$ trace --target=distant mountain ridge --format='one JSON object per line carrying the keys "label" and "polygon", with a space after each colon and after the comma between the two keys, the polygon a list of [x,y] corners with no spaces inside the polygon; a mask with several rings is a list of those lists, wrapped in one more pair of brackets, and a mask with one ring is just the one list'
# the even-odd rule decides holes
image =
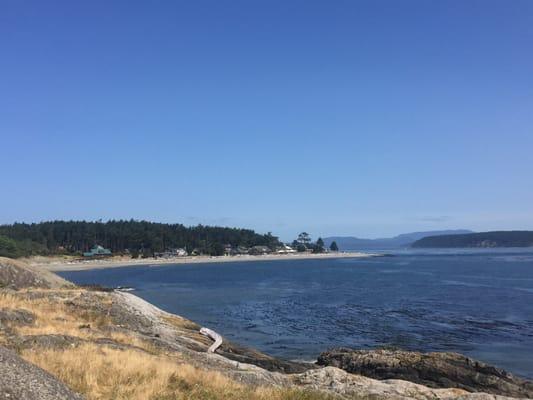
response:
{"label": "distant mountain ridge", "polygon": [[323,238],[325,245],[329,247],[332,242],[336,242],[340,250],[382,249],[392,249],[409,247],[415,242],[425,237],[430,236],[446,235],[449,236],[474,233],[473,231],[464,229],[458,229],[456,230],[445,230],[414,232],[401,234],[391,238],[368,239],[346,236],[335,236]]}
{"label": "distant mountain ridge", "polygon": [[428,236],[420,239],[413,243],[411,247],[418,248],[483,248],[506,247],[533,247],[533,231],[493,231],[487,232],[454,235]]}

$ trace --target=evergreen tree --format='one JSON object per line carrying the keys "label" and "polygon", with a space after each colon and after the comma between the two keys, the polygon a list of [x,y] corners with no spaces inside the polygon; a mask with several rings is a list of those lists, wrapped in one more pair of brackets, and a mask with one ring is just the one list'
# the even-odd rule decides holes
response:
{"label": "evergreen tree", "polygon": [[319,237],[314,248],[313,252],[317,253],[321,253],[324,252],[324,246],[325,246],[323,241],[322,238]]}
{"label": "evergreen tree", "polygon": [[337,244],[336,241],[333,241],[330,246],[330,250],[333,251],[338,251],[339,249]]}
{"label": "evergreen tree", "polygon": [[298,240],[297,238],[298,243],[302,244],[307,247],[310,243],[311,242],[311,238],[309,234],[307,232],[303,232],[298,235]]}
{"label": "evergreen tree", "polygon": [[304,252],[308,249],[307,248],[304,244],[299,243],[296,248],[297,251],[300,252]]}
{"label": "evergreen tree", "polygon": [[20,250],[18,247],[17,242],[12,239],[9,238],[4,236],[0,236],[0,257],[6,257],[15,258],[20,256]]}

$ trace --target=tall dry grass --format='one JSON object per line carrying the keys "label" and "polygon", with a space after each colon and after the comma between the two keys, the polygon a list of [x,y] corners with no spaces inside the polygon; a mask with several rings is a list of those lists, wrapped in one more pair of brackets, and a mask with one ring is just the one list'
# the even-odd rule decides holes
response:
{"label": "tall dry grass", "polygon": [[295,400],[314,400],[331,398],[320,393],[294,389],[261,387],[257,388],[240,384],[216,372],[201,370],[187,364],[182,364],[163,357],[149,354],[131,349],[125,350],[112,349],[92,344],[87,344],[75,348],[59,351],[54,350],[38,351],[24,351],[22,355],[26,360],[38,365],[57,377],[75,390],[86,395],[88,399],[108,400],[172,400],[176,399],[215,400],[265,400],[269,399],[276,400],[286,399]]}
{"label": "tall dry grass", "polygon": [[[35,316],[35,322],[30,325],[16,326],[12,328],[20,335],[65,335],[87,340],[94,340],[100,338],[107,338],[121,344],[139,347],[149,352],[154,352],[155,348],[149,343],[137,337],[134,333],[105,330],[112,325],[111,319],[105,315],[94,313],[87,311],[77,312],[70,309],[64,304],[65,298],[54,298],[55,291],[50,291],[50,295],[36,298],[28,298],[14,293],[0,292],[0,308],[16,310],[27,310]],[[62,290],[62,295],[68,299],[73,299],[81,294],[82,290]],[[107,302],[110,307],[112,302],[104,296],[100,300],[103,304]],[[90,326],[90,329],[83,329],[84,326]],[[47,290],[40,290],[41,293]]]}

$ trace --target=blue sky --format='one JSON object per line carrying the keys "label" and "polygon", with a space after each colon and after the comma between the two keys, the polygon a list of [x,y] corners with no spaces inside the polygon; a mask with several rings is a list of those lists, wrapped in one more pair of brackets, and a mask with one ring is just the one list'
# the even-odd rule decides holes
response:
{"label": "blue sky", "polygon": [[262,232],[271,231],[288,240],[304,229],[316,237],[336,234],[377,237],[418,230],[464,228],[477,230],[533,228],[533,2],[529,0],[357,1],[92,1],[88,2],[7,0],[0,3],[0,123],[2,183],[0,223],[57,219],[90,219],[133,218],[167,222],[196,223],[252,227]]}

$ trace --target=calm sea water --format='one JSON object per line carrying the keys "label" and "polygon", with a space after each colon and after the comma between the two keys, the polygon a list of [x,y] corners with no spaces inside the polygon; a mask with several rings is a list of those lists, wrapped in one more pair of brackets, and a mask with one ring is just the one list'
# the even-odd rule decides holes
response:
{"label": "calm sea water", "polygon": [[336,346],[367,348],[389,345],[407,349],[429,351],[456,351],[490,363],[526,377],[533,378],[533,252],[513,250],[500,250],[488,252],[399,252],[393,256],[367,259],[294,260],[286,261],[237,262],[168,266],[145,266],[60,273],[66,278],[78,283],[97,283],[110,286],[130,286],[136,288],[135,294],[168,311],[182,315],[220,332],[231,340],[252,346],[273,355],[290,359],[314,360],[321,351]]}

